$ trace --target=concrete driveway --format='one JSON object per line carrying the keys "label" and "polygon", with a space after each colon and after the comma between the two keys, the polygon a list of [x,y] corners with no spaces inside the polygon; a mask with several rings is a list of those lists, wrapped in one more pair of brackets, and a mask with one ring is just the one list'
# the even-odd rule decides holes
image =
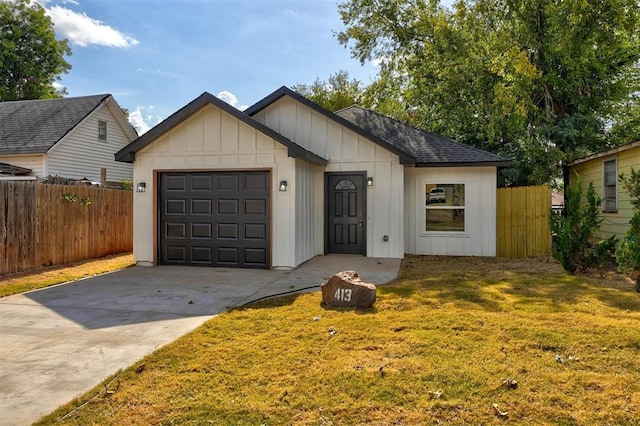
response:
{"label": "concrete driveway", "polygon": [[113,273],[0,299],[0,425],[23,425],[30,424],[59,406],[84,393],[118,370],[129,366],[147,354],[189,332],[224,310],[278,294],[302,291],[314,291],[334,273],[344,270],[356,270],[364,281],[379,284],[385,283],[396,277],[400,264],[400,259],[378,259],[359,256],[318,256],[293,271],[280,271],[163,266],[154,268],[134,267]]}

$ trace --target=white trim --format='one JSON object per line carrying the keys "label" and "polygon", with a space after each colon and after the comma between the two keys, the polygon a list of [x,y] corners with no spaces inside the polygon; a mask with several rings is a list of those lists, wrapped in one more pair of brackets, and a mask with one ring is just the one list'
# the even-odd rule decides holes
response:
{"label": "white trim", "polygon": [[640,146],[640,141],[639,141],[624,145],[602,152],[590,155],[586,157],[572,161],[567,166],[571,167],[588,161],[596,159],[605,157],[632,149]]}
{"label": "white trim", "polygon": [[[467,190],[469,183],[468,181],[446,179],[446,182],[443,181],[433,182],[434,178],[428,178],[424,177],[419,180],[418,189],[418,202],[421,207],[420,220],[418,227],[420,236],[432,236],[436,235],[441,236],[445,236],[468,237],[468,218],[466,213],[467,211]],[[465,211],[464,220],[464,231],[426,231],[426,213],[427,209],[436,210],[452,210],[456,209]],[[439,185],[464,185],[465,197],[465,205],[461,206],[427,206],[426,201],[426,185]]]}
{"label": "white trim", "polygon": [[0,176],[0,181],[33,181],[38,179],[38,177],[34,176]]}

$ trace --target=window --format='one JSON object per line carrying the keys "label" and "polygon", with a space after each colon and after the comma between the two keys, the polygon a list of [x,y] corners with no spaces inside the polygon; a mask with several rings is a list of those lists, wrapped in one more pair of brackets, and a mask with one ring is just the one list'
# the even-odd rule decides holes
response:
{"label": "window", "polygon": [[425,212],[426,220],[426,225],[425,230],[428,232],[438,231],[451,232],[465,232],[465,184],[431,184],[427,183],[425,186],[426,204]]}
{"label": "window", "polygon": [[103,121],[98,121],[98,139],[102,141],[106,141],[107,139],[107,122]]}
{"label": "window", "polygon": [[333,188],[336,190],[356,190],[356,186],[354,182],[352,181],[347,179],[343,179],[336,183],[335,187]]}
{"label": "window", "polygon": [[616,159],[611,160],[603,162],[603,212],[617,212],[617,168]]}

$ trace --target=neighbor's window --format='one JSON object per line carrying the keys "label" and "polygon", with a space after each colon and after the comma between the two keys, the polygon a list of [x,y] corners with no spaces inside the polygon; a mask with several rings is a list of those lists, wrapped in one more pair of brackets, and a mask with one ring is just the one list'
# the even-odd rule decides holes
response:
{"label": "neighbor's window", "polygon": [[617,212],[617,168],[616,159],[603,162],[603,212]]}
{"label": "neighbor's window", "polygon": [[426,196],[426,231],[429,232],[435,231],[460,232],[465,232],[465,184],[431,184],[427,183],[425,186]]}
{"label": "neighbor's window", "polygon": [[98,121],[98,139],[102,141],[106,141],[107,139],[107,122],[103,121]]}

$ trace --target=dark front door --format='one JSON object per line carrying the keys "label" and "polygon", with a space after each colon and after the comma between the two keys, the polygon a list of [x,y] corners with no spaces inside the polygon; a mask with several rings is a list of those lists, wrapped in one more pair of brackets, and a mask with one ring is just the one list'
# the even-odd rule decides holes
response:
{"label": "dark front door", "polygon": [[159,177],[159,264],[269,268],[269,255],[270,241],[269,236],[270,176],[268,171],[231,171],[227,172],[188,172],[162,173]]}
{"label": "dark front door", "polygon": [[327,174],[327,249],[328,253],[353,254],[365,254],[366,217],[365,182],[365,173],[357,174]]}

